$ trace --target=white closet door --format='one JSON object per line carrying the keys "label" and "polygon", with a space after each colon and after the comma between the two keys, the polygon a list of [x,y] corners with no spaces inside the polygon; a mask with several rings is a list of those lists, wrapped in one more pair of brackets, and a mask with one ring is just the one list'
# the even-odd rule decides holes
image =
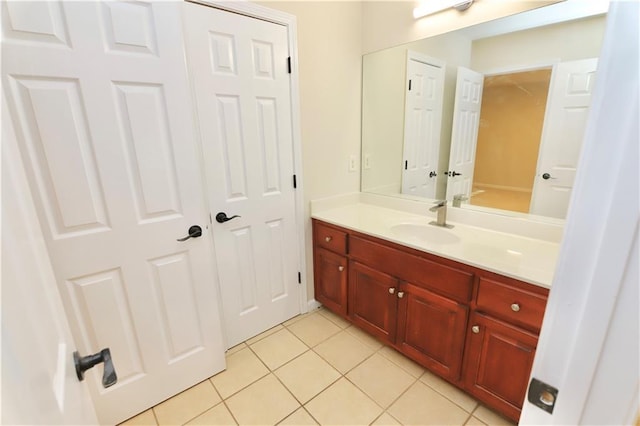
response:
{"label": "white closet door", "polygon": [[101,424],[118,423],[225,368],[210,240],[206,231],[201,238],[178,242],[191,225],[208,226],[198,161],[181,32],[180,4],[171,2],[3,2],[2,78],[24,163],[58,285],[78,350],[83,356],[110,347],[119,383],[104,390],[101,383],[102,367],[95,367],[85,375]]}
{"label": "white closet door", "polygon": [[448,173],[447,193],[446,198],[450,200],[456,195],[461,194],[469,198],[471,194],[480,115],[482,99],[484,75],[463,67],[458,67],[454,111],[450,159]]}
{"label": "white closet door", "polygon": [[405,113],[402,186],[402,193],[431,198],[435,198],[436,184],[436,178],[438,171],[438,157],[440,145],[444,80],[444,63],[408,50]]}
{"label": "white closet door", "polygon": [[[200,5],[184,3],[188,59],[197,106],[205,163],[216,256],[222,296],[227,345],[232,346],[298,314],[300,308],[299,297],[297,243],[295,223],[295,195],[293,185],[293,154],[290,97],[290,76],[287,70],[288,47],[286,27]],[[224,213],[229,217],[240,216],[220,224],[215,219],[218,213]]]}
{"label": "white closet door", "polygon": [[533,189],[530,213],[540,215],[564,219],[567,211],[583,140],[597,67],[597,58],[564,62],[554,66],[547,105],[535,180]]}

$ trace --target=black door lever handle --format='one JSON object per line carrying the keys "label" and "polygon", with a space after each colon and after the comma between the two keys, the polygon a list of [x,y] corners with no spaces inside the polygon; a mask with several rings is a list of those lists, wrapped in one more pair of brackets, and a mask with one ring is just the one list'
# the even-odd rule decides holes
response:
{"label": "black door lever handle", "polygon": [[215,218],[218,223],[223,223],[233,219],[236,218],[241,217],[238,215],[234,215],[230,217],[227,217],[226,213],[222,212],[220,212],[216,214]]}
{"label": "black door lever handle", "polygon": [[196,238],[202,236],[202,229],[199,225],[194,225],[189,228],[187,236],[180,238],[179,237],[176,241],[180,242],[184,242],[190,238]]}
{"label": "black door lever handle", "polygon": [[81,357],[76,350],[73,354],[74,362],[77,376],[80,382],[84,380],[84,372],[99,363],[104,363],[104,368],[102,382],[103,387],[107,388],[113,385],[117,382],[117,377],[111,356],[109,348],[106,348],[95,354]]}

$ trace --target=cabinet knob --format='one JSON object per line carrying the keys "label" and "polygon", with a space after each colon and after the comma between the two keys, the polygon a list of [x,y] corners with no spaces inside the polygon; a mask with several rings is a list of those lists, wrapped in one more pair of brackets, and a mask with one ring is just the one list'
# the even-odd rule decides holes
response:
{"label": "cabinet knob", "polygon": [[396,289],[392,287],[393,288],[389,288],[388,291],[390,294],[394,294],[396,290]]}
{"label": "cabinet knob", "polygon": [[338,269],[341,273],[344,269],[344,266],[339,266]]}
{"label": "cabinet knob", "polygon": [[397,295],[398,298],[403,298],[404,294],[404,292],[400,291],[402,292],[398,292]]}
{"label": "cabinet knob", "polygon": [[328,242],[329,242],[333,239],[332,238],[331,236],[327,236],[326,238],[325,236],[325,241]]}
{"label": "cabinet knob", "polygon": [[520,305],[518,303],[515,303],[511,304],[511,310],[515,312],[521,311],[520,310]]}
{"label": "cabinet knob", "polygon": [[473,327],[472,325],[472,331],[474,334],[478,334],[480,331],[480,327],[478,325],[474,325]]}

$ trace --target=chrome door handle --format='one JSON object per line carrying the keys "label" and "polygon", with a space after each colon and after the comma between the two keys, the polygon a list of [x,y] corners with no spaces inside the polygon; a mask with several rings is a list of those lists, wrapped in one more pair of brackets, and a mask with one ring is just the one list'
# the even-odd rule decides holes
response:
{"label": "chrome door handle", "polygon": [[197,225],[194,225],[189,228],[187,236],[180,238],[179,238],[175,241],[182,242],[183,242],[191,238],[196,238],[201,236],[202,235],[202,231],[201,227]]}
{"label": "chrome door handle", "polygon": [[230,217],[227,217],[226,213],[222,212],[220,212],[216,214],[215,218],[218,223],[224,223],[233,219],[236,218],[241,217],[238,215],[234,215]]}

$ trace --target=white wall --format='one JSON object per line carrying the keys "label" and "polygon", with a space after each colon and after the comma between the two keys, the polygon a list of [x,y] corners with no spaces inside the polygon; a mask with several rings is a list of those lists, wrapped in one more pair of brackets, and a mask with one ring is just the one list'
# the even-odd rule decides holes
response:
{"label": "white wall", "polygon": [[606,25],[606,16],[602,15],[566,23],[562,23],[479,40],[473,42],[471,65],[472,69],[484,73],[502,69],[538,63],[549,63],[555,61],[567,61],[599,57]]}
{"label": "white wall", "polygon": [[463,12],[451,9],[417,20],[413,19],[412,10],[420,3],[417,1],[364,1],[362,9],[362,53],[369,53],[408,42],[418,40],[484,22],[559,2],[561,0],[488,1],[476,1],[470,8]]}
{"label": "white wall", "polygon": [[[361,2],[266,1],[258,4],[297,16],[299,77],[300,85],[301,127],[303,166],[302,176],[304,189],[307,253],[307,282],[309,299],[313,299],[313,277],[311,239],[311,223],[309,217],[309,200],[358,191],[360,187],[359,161],[360,157],[361,65]],[[349,156],[354,156],[359,166],[355,172],[349,172]]]}

